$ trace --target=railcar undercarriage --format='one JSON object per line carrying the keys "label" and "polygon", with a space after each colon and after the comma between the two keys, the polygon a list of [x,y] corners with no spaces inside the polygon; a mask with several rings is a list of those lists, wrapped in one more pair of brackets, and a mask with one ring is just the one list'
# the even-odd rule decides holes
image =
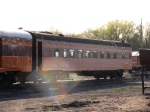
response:
{"label": "railcar undercarriage", "polygon": [[58,80],[70,80],[70,78],[69,74],[71,73],[75,73],[79,76],[92,76],[98,80],[100,78],[102,78],[107,79],[105,78],[110,77],[110,79],[112,79],[121,78],[123,75],[123,70],[118,70],[114,71],[81,71],[75,72],[75,71],[70,72],[66,71],[50,71],[39,73],[35,71],[30,73],[13,72],[9,72],[1,73],[0,76],[0,84],[12,84],[18,82],[20,82],[20,84],[25,84],[25,82],[31,81],[37,84],[38,83],[42,83],[44,81],[56,82]]}
{"label": "railcar undercarriage", "polygon": [[76,71],[77,75],[82,76],[94,76],[95,79],[96,77],[97,81],[100,77],[101,78],[107,79],[105,78],[110,77],[110,79],[117,78],[121,78],[123,75],[123,70],[115,70],[111,71],[85,71],[77,72]]}

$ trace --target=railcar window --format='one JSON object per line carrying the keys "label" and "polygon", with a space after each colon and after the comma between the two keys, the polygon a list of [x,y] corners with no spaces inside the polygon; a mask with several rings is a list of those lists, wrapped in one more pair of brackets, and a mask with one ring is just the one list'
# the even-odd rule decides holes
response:
{"label": "railcar window", "polygon": [[115,53],[117,52],[113,53],[113,59],[117,59],[117,53]]}
{"label": "railcar window", "polygon": [[93,51],[93,58],[97,58],[98,57],[97,52],[98,51]]}
{"label": "railcar window", "polygon": [[70,52],[70,56],[71,58],[75,58],[75,54],[74,50],[71,49]]}
{"label": "railcar window", "polygon": [[83,58],[83,51],[82,50],[78,50],[78,56],[79,58]]}
{"label": "railcar window", "polygon": [[111,59],[111,53],[109,52],[107,52],[107,59]]}
{"label": "railcar window", "polygon": [[64,56],[66,59],[67,55],[67,49],[64,49],[63,57]]}
{"label": "railcar window", "polygon": [[104,52],[102,50],[100,53],[100,58],[104,58]]}
{"label": "railcar window", "polygon": [[122,53],[122,59],[125,59],[125,53]]}
{"label": "railcar window", "polygon": [[57,49],[54,49],[54,55],[55,57],[59,57],[59,53],[60,55],[59,50],[60,49],[55,48]]}
{"label": "railcar window", "polygon": [[86,58],[90,58],[90,51],[86,51],[85,56]]}

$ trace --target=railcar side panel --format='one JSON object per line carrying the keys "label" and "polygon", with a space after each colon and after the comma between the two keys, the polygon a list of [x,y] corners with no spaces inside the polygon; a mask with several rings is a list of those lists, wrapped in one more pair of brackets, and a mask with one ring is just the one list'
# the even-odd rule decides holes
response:
{"label": "railcar side panel", "polygon": [[[25,39],[20,39],[20,41],[18,42],[15,41],[15,38],[13,38],[14,40],[7,41],[9,37],[4,37],[2,43],[2,68],[5,68],[5,72],[10,71],[14,71],[27,72],[31,72],[31,68],[32,60],[31,55],[32,51],[31,40],[30,41]],[[27,44],[26,41],[29,41]]]}
{"label": "railcar side panel", "polygon": [[[127,70],[131,69],[132,65],[131,60],[131,48],[119,47],[112,46],[94,45],[87,45],[75,43],[60,42],[46,41],[42,41],[43,43],[43,52],[42,71],[53,70],[72,71],[94,71],[100,70],[98,71],[105,70],[110,70],[127,69]],[[85,57],[79,58],[77,52],[77,50],[91,51],[91,58],[87,58]],[[64,58],[63,55],[62,51],[63,49],[74,50],[75,56],[76,57],[70,58],[70,54],[68,51],[68,57]],[[117,59],[113,59],[112,54],[110,58],[111,59],[107,59],[107,52],[112,52],[110,53],[117,52]],[[55,48],[60,49],[59,56],[57,57],[54,56],[54,50]],[[104,51],[105,52],[104,57],[104,59],[101,59],[100,56],[100,51]],[[97,51],[97,58],[93,58],[92,56],[92,52],[94,51]],[[123,60],[122,57],[122,52],[125,52],[126,54]],[[53,55],[49,55],[49,52],[53,53],[51,54]],[[85,56],[84,54],[83,56]]]}
{"label": "railcar side panel", "polygon": [[131,64],[131,60],[129,59],[123,60],[119,59],[121,60],[115,59],[111,60],[105,59],[70,59],[54,58],[43,58],[42,69],[42,71],[53,70],[71,71],[94,71],[111,70],[116,70],[121,69],[130,70],[132,66]]}

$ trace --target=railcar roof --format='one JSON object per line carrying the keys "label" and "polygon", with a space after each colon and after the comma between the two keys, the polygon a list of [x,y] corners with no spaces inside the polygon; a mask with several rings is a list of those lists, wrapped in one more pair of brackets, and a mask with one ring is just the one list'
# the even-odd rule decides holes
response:
{"label": "railcar roof", "polygon": [[5,36],[10,37],[14,37],[25,38],[32,39],[32,37],[30,33],[20,30],[15,30],[11,31],[7,30],[9,31],[5,30],[0,30],[0,37]]}
{"label": "railcar roof", "polygon": [[132,46],[128,43],[125,43],[120,41],[106,40],[91,39],[79,38],[72,37],[62,36],[58,36],[51,34],[47,34],[39,32],[29,31],[28,32],[30,33],[35,36],[36,36],[37,39],[51,40],[54,41],[62,41],[67,42],[78,43],[91,44],[102,45],[115,46],[130,47]]}

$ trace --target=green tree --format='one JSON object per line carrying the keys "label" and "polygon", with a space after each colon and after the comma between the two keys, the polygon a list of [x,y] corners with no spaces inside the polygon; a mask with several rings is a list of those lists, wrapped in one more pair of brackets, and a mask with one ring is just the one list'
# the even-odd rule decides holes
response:
{"label": "green tree", "polygon": [[143,40],[145,49],[146,48],[150,48],[150,23],[147,23],[146,25],[145,34],[145,38]]}
{"label": "green tree", "polygon": [[135,28],[135,24],[131,21],[130,22],[126,21],[122,21],[116,20],[115,21],[111,21],[107,23],[107,24],[100,27],[101,28],[94,29],[96,30],[88,29],[88,30],[83,32],[82,34],[81,32],[81,37],[93,38],[98,39],[116,40],[121,40],[121,39],[125,41],[127,41],[131,38],[129,37],[133,37]]}
{"label": "green tree", "polygon": [[126,41],[124,42],[129,42],[132,37],[134,36],[136,30],[135,26],[136,28],[135,24],[131,21],[129,22],[127,21],[123,21],[119,24],[121,24],[120,31],[121,36],[122,34],[122,40]]}
{"label": "green tree", "polygon": [[140,36],[138,32],[134,34],[132,38],[130,38],[128,42],[130,43],[132,47],[132,51],[138,51],[140,47],[139,40],[140,40]]}
{"label": "green tree", "polygon": [[119,37],[121,33],[121,26],[122,26],[120,21],[116,20],[114,21],[107,22],[109,23],[106,25],[107,30],[106,28],[106,33],[107,31],[106,35],[106,39],[111,40],[119,40]]}

